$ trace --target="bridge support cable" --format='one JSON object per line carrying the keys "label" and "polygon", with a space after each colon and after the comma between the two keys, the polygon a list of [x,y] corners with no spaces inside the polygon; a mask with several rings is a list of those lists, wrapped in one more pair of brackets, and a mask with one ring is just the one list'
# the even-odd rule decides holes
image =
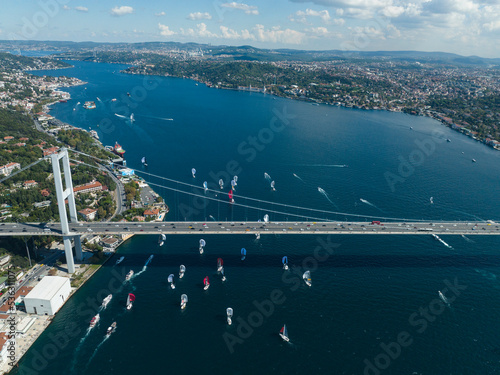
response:
{"label": "bridge support cable", "polygon": [[[59,153],[51,155],[55,187],[61,224],[61,229],[65,251],[68,273],[74,273],[75,269],[71,241],[73,238],[75,247],[76,259],[82,261],[82,251],[80,235],[71,235],[70,233],[65,201],[68,200],[70,222],[74,223],[78,223],[77,214],[72,181],[68,153],[67,149],[63,148]],[[60,160],[62,160],[65,184],[65,190],[62,181]]]}

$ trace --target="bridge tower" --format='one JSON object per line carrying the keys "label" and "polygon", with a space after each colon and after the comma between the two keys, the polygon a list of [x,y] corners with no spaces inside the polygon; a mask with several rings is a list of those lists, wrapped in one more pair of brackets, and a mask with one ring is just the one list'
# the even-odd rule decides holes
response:
{"label": "bridge tower", "polygon": [[[52,154],[51,157],[55,186],[56,192],[64,246],[65,250],[66,261],[69,273],[74,273],[75,269],[71,241],[73,238],[74,242],[77,262],[82,260],[82,251],[80,235],[76,235],[69,230],[69,226],[65,200],[68,200],[70,222],[74,223],[78,222],[71,175],[68,152],[66,148],[62,148],[60,152],[56,154]],[[65,190],[63,185],[60,162],[61,158],[64,174]]]}

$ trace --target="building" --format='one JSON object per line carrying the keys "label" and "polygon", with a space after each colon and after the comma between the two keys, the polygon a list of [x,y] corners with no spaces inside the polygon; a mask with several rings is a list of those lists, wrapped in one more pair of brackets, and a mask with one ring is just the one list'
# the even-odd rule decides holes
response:
{"label": "building", "polygon": [[159,213],[159,209],[155,207],[154,208],[148,209],[147,208],[144,212],[144,216],[147,218],[150,218],[155,219],[158,217]]}
{"label": "building", "polygon": [[77,212],[86,220],[94,220],[97,212],[97,210],[88,208],[86,208]]}
{"label": "building", "polygon": [[65,302],[70,294],[71,292],[70,279],[68,278],[57,276],[45,276],[24,299],[26,312],[39,315],[54,315]]}
{"label": "building", "polygon": [[11,174],[14,169],[19,169],[21,168],[21,164],[12,162],[0,167],[0,173],[1,173],[7,176]]}
{"label": "building", "polygon": [[26,189],[34,187],[38,185],[38,183],[36,181],[32,180],[28,180],[23,183],[24,190],[25,189]]}
{"label": "building", "polygon": [[43,156],[45,157],[50,155],[55,154],[58,152],[59,148],[60,147],[54,146],[47,149],[43,149]]}
{"label": "building", "polygon": [[5,136],[4,139],[5,141],[9,141],[14,139],[14,137],[12,136]]}
{"label": "building", "polygon": [[88,193],[96,191],[100,191],[104,189],[101,183],[97,181],[93,181],[93,182],[75,187],[73,189],[75,194],[82,193]]}
{"label": "building", "polygon": [[119,240],[116,238],[112,237],[108,237],[101,240],[102,247],[103,246],[109,248],[114,248],[119,245]]}
{"label": "building", "polygon": [[41,195],[45,197],[48,197],[50,195],[50,191],[48,189],[45,189],[41,190]]}

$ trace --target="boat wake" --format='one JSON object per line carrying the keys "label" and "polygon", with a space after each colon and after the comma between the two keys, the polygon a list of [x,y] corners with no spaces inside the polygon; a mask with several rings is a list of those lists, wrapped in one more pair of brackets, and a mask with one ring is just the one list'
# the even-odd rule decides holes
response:
{"label": "boat wake", "polygon": [[269,174],[265,172],[264,175],[264,177],[270,184],[272,180],[270,175]]}
{"label": "boat wake", "polygon": [[342,168],[346,168],[349,166],[347,165],[339,165],[321,164],[299,164],[299,166],[312,167],[329,167]]}
{"label": "boat wake", "polygon": [[161,120],[166,121],[172,121],[175,119],[171,118],[165,118],[154,116],[139,114],[137,116],[149,118]]}
{"label": "boat wake", "polygon": [[297,175],[298,174],[293,173],[294,178],[295,177],[304,183],[306,182],[302,179],[302,178]]}
{"label": "boat wake", "polygon": [[87,362],[86,369],[87,369],[90,364],[97,353],[102,345],[109,339],[110,335],[105,335],[105,336],[101,342],[101,343],[98,344],[92,355],[89,359],[88,364]]}
{"label": "boat wake", "polygon": [[475,243],[476,242],[470,239],[464,235],[463,234],[461,235],[463,239],[464,238],[467,242],[471,243]]}
{"label": "boat wake", "polygon": [[433,237],[440,242],[445,246],[451,249],[453,249],[453,247],[447,243],[438,236],[436,234],[432,234]]}
{"label": "boat wake", "polygon": [[375,205],[364,199],[360,198],[360,200],[361,202],[373,207],[383,213],[385,213],[384,211],[379,208]]}
{"label": "boat wake", "polygon": [[129,119],[129,117],[125,116],[115,113],[114,115],[120,118]]}
{"label": "boat wake", "polygon": [[338,210],[339,209],[337,205],[331,200],[325,190],[320,187],[318,187],[318,191],[324,196],[325,196],[326,199]]}
{"label": "boat wake", "polygon": [[74,351],[73,359],[71,365],[71,373],[74,373],[75,367],[77,360],[77,356],[84,342],[90,333],[93,327],[88,327],[84,336],[85,337],[82,337],[78,345]]}

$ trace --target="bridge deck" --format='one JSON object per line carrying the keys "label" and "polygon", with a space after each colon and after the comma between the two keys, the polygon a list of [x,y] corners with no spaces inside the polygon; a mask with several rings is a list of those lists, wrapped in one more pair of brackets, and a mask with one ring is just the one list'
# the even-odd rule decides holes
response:
{"label": "bridge deck", "polygon": [[[500,235],[500,224],[487,222],[386,222],[379,224],[373,224],[369,222],[271,222],[267,223],[259,222],[212,222],[134,222],[120,223],[114,222],[70,223],[70,235],[95,234],[105,235],[120,234],[179,234],[183,235],[220,234],[320,234],[337,234],[341,235],[364,234],[395,235],[427,235],[431,234],[442,235]],[[38,223],[2,223],[0,227],[0,236],[29,235],[62,235],[59,223],[42,224]]]}

